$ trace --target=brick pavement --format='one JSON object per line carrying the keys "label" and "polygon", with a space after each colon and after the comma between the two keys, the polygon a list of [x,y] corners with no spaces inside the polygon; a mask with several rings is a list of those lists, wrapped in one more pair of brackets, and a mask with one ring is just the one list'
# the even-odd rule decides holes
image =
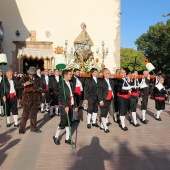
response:
{"label": "brick pavement", "polygon": [[[5,123],[5,119],[0,117],[0,170],[51,170],[55,169],[66,170],[121,170],[132,170],[130,169],[139,170],[166,170],[170,169],[170,135],[169,131],[170,125],[170,105],[166,103],[166,110],[161,114],[162,122],[157,121],[153,118],[155,110],[153,100],[149,100],[149,108],[146,116],[150,123],[146,125],[141,124],[139,120],[137,121],[142,125],[136,128],[129,124],[128,120],[125,121],[129,129],[127,132],[122,131],[113,121],[111,117],[109,118],[112,123],[109,127],[110,133],[106,134],[98,128],[93,127],[89,130],[86,126],[86,113],[81,113],[81,123],[75,123],[73,127],[73,139],[76,143],[76,148],[72,150],[70,146],[64,143],[65,137],[65,133],[64,129],[61,133],[62,134],[60,146],[54,145],[52,137],[54,135],[59,121],[59,117],[55,117],[51,120],[48,114],[38,114],[38,127],[40,127],[43,132],[39,134],[30,133],[29,128],[29,120],[27,124],[27,132],[23,135],[18,134],[18,129],[11,126],[10,128],[6,128]],[[140,115],[140,111],[138,108],[138,118]],[[21,116],[22,109],[19,112],[19,116]]]}

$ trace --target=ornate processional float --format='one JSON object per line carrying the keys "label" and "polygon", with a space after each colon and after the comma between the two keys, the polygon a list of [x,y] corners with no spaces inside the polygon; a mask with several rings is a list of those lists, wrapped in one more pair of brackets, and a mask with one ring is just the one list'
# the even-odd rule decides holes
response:
{"label": "ornate processional float", "polygon": [[[105,67],[104,60],[108,54],[109,51],[108,48],[105,48],[105,44],[103,40],[102,43],[102,47],[101,54],[99,54],[99,48],[96,49],[97,56],[100,58],[94,58],[94,52],[92,52],[91,47],[94,46],[93,42],[90,37],[86,30],[86,25],[87,24],[83,23],[81,25],[82,30],[81,32],[75,40],[73,44],[75,49],[74,51],[72,47],[69,54],[67,47],[68,45],[68,40],[65,40],[65,46],[63,50],[63,48],[58,46],[55,50],[54,60],[57,61],[59,60],[62,62],[66,63],[66,69],[69,69],[74,70],[74,68],[77,68],[81,70],[81,77],[89,77],[91,76],[89,73],[92,68],[96,68],[99,72],[99,78],[101,78],[102,77],[101,70]],[[154,74],[153,70],[156,68],[150,63],[147,62],[149,61],[145,58],[144,57],[144,62],[148,71]],[[111,77],[116,78],[122,78],[122,76],[120,75],[111,75]],[[140,79],[145,77],[142,76],[144,75],[138,75],[136,78]],[[155,75],[151,75],[150,78],[156,78],[156,76]],[[130,78],[134,78],[134,77],[133,75],[130,75]],[[54,69],[56,65],[56,62],[54,64]]]}

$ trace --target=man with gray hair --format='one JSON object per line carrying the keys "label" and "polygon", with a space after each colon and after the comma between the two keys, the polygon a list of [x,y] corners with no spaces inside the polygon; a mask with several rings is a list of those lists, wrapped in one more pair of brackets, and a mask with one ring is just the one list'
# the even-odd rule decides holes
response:
{"label": "man with gray hair", "polygon": [[3,100],[3,103],[6,104],[7,123],[7,127],[10,127],[11,126],[10,119],[10,111],[12,112],[14,120],[14,127],[19,127],[18,122],[18,112],[17,103],[16,86],[16,82],[17,84],[16,80],[11,79],[13,78],[13,72],[10,70],[9,69],[6,73],[6,77],[4,81],[5,82],[1,81],[1,96]]}
{"label": "man with gray hair", "polygon": [[97,84],[97,94],[100,108],[101,114],[101,124],[100,128],[102,131],[103,129],[105,133],[109,133],[108,125],[109,125],[107,121],[108,117],[108,113],[110,108],[111,101],[114,96],[114,85],[113,80],[110,79],[111,74],[109,70],[110,69],[105,68],[102,70],[103,76],[103,78],[98,81]]}
{"label": "man with gray hair", "polygon": [[149,70],[144,70],[143,73],[144,78],[142,78],[140,85],[140,89],[139,98],[141,102],[141,112],[142,110],[141,122],[144,124],[148,124],[149,120],[146,119],[146,112],[148,104],[149,91],[150,75],[148,71]]}

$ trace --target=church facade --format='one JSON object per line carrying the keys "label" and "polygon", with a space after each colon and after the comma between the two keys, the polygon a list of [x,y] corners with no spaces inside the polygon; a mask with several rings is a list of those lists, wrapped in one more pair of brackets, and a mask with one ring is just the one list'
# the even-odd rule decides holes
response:
{"label": "church facade", "polygon": [[53,53],[58,46],[63,48],[67,54],[73,53],[75,50],[75,40],[82,30],[81,27],[82,22],[86,24],[86,30],[93,43],[91,50],[94,54],[94,58],[98,58],[101,62],[103,59],[103,53],[108,49],[108,54],[104,58],[104,65],[110,69],[113,72],[120,67],[120,18],[121,14],[120,9],[120,0],[70,0],[23,0],[7,0],[1,1],[0,10],[0,21],[2,21],[3,33],[3,39],[1,40],[3,51],[7,56],[8,62],[6,69],[11,69],[14,71],[26,71],[28,67],[32,65],[43,68],[54,69]]}

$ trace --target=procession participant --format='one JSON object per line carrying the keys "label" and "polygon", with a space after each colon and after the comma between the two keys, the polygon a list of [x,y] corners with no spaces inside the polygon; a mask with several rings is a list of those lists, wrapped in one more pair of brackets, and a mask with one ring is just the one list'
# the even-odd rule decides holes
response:
{"label": "procession participant", "polygon": [[[0,116],[3,117],[4,116],[3,109],[3,103],[1,95],[1,92],[0,94]],[[2,70],[0,68],[0,88],[1,88],[2,74]]]}
{"label": "procession participant", "polygon": [[38,107],[40,104],[41,86],[42,86],[41,81],[41,80],[36,74],[36,68],[32,66],[31,66],[27,72],[28,74],[28,76],[23,76],[19,82],[17,84],[17,88],[21,88],[24,87],[23,98],[23,112],[21,118],[19,130],[19,134],[23,134],[25,133],[25,129],[26,123],[29,115],[30,113],[30,131],[33,132],[39,133],[43,132],[39,129],[37,129],[37,119]]}
{"label": "procession participant", "polygon": [[13,76],[13,80],[18,81],[18,76],[17,72],[14,72]]}
{"label": "procession participant", "polygon": [[41,75],[45,76],[44,75],[44,71],[41,71]]}
{"label": "procession participant", "polygon": [[41,70],[39,67],[36,71],[37,76],[39,76],[41,78],[42,77]]}
{"label": "procession participant", "polygon": [[118,100],[118,105],[120,117],[120,122],[119,126],[120,126],[122,130],[127,131],[128,129],[125,125],[125,117],[129,108],[130,100],[130,94],[129,89],[130,91],[130,84],[129,86],[130,79],[128,75],[126,79],[126,71],[122,69],[120,72],[120,75],[124,76],[123,77],[122,79],[118,79],[118,90],[117,88],[118,92],[117,94]]}
{"label": "procession participant", "polygon": [[[22,96],[24,88],[25,87],[21,87],[21,89],[17,89],[19,88],[15,89],[17,90],[17,96],[19,104],[21,105]],[[23,72],[22,72],[18,74],[18,80],[17,78],[18,82],[17,80],[18,83],[23,76],[24,76]]]}
{"label": "procession participant", "polygon": [[[79,110],[80,106],[80,102],[83,94],[83,80],[80,76],[80,70],[76,68],[75,68],[73,72],[74,72],[74,76],[72,76],[72,79],[71,79],[73,83],[74,87],[74,93],[76,101],[78,108]],[[79,121],[77,118],[77,112],[73,111],[73,116],[72,121],[76,121],[80,122]]]}
{"label": "procession participant", "polygon": [[149,87],[150,77],[149,72],[146,70],[143,71],[143,76],[146,76],[146,78],[142,78],[141,82],[140,83],[140,89],[139,98],[141,102],[141,107],[142,113],[141,122],[144,124],[146,124],[150,121],[146,120],[145,115],[146,117],[146,112],[148,104],[149,91]]}
{"label": "procession participant", "polygon": [[[50,97],[49,86],[49,78],[50,78],[49,74],[48,69],[45,69],[44,71],[44,75],[41,79],[42,83],[42,96],[41,109],[41,113],[44,113],[45,111],[48,112],[49,110]],[[44,105],[46,105],[45,110],[44,112]]]}
{"label": "procession participant", "polygon": [[[112,103],[113,101],[113,105],[114,119],[113,117],[114,121],[114,122],[119,123],[120,123],[119,116],[118,103],[117,94],[118,80],[117,78],[113,78],[114,82],[114,97]],[[115,74],[118,75],[120,74],[120,69],[117,69]]]}
{"label": "procession participant", "polygon": [[139,93],[139,82],[137,78],[135,78],[135,76],[138,76],[138,72],[135,70],[134,71],[133,69],[132,74],[134,77],[134,78],[131,79],[130,84],[132,88],[131,87],[130,100],[130,104],[131,114],[131,118],[130,123],[134,125],[133,126],[137,127],[141,125],[137,123],[136,114],[137,107],[138,103]]}
{"label": "procession participant", "polygon": [[[2,79],[1,86],[1,94],[3,99],[3,103],[6,104],[7,123],[7,127],[10,127],[11,126],[10,119],[10,113],[11,111],[14,119],[14,127],[19,127],[18,120],[18,113],[16,91],[16,82],[17,84],[16,80],[13,79],[13,72],[10,70],[9,69],[6,73],[6,77],[3,84],[3,80]],[[5,87],[5,91],[4,93],[4,89]],[[5,105],[4,108],[5,110]]]}
{"label": "procession participant", "polygon": [[51,76],[52,70],[50,69],[48,69],[48,73],[50,77]]}
{"label": "procession participant", "polygon": [[99,79],[97,83],[97,94],[100,108],[101,114],[100,112],[101,116],[101,124],[100,129],[103,129],[105,133],[106,133],[110,132],[106,123],[106,119],[109,111],[111,102],[114,92],[114,84],[113,80],[109,79],[111,74],[109,70],[110,69],[105,68],[104,67],[102,71],[103,75],[103,78]]}
{"label": "procession participant", "polygon": [[91,76],[90,78],[86,79],[84,89],[84,104],[88,104],[87,115],[87,128],[89,129],[91,128],[91,124],[90,122],[92,117],[92,126],[99,127],[99,126],[96,122],[97,114],[98,110],[98,106],[97,89],[97,82],[98,70],[95,68],[93,68],[90,70]]}
{"label": "procession participant", "polygon": [[60,122],[57,128],[57,130],[55,136],[53,136],[54,143],[57,145],[60,145],[60,142],[59,135],[62,129],[66,128],[66,136],[65,143],[72,145],[71,144],[71,140],[69,139],[70,133],[68,125],[67,117],[67,113],[70,121],[71,120],[73,109],[73,107],[75,111],[77,111],[77,107],[75,98],[74,93],[74,88],[72,82],[70,82],[71,78],[71,74],[70,70],[63,70],[62,73],[62,75],[64,79],[63,81],[64,81],[65,90],[66,100],[64,96],[64,91],[62,83],[62,81],[59,82],[58,87],[58,97],[61,117]]}
{"label": "procession participant", "polygon": [[155,107],[157,111],[155,117],[156,120],[161,121],[163,120],[161,118],[160,115],[163,110],[165,110],[165,100],[167,92],[165,89],[164,85],[163,87],[164,82],[164,78],[165,79],[163,75],[160,75],[159,78],[159,83],[156,85],[155,86],[153,92],[154,90],[155,102]]}
{"label": "procession participant", "polygon": [[53,115],[53,111],[55,108],[55,115],[59,115],[59,111],[58,113],[59,109],[58,96],[58,84],[60,80],[61,82],[61,77],[58,75],[60,75],[60,71],[57,69],[56,68],[54,72],[55,74],[54,76],[50,76],[49,85],[50,97],[51,95],[50,99],[51,97],[50,108],[50,116],[52,119]]}

